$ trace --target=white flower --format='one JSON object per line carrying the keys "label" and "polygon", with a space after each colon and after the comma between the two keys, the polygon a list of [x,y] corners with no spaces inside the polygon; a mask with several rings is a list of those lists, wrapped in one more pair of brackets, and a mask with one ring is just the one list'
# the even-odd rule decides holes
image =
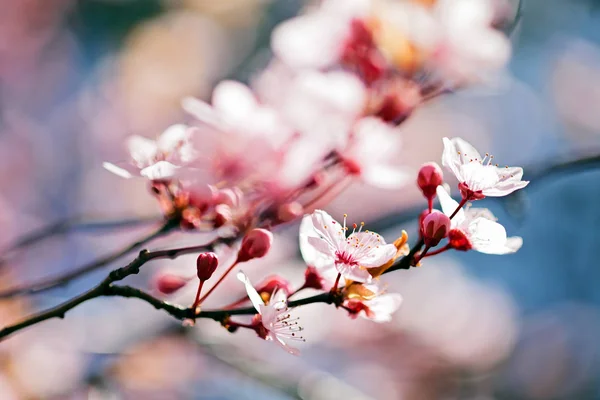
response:
{"label": "white flower", "polygon": [[[513,253],[520,249],[523,242],[521,237],[507,237],[505,228],[500,224],[496,222],[496,219],[489,209],[481,208],[468,208],[459,210],[451,221],[451,230],[449,234],[450,245],[458,250],[464,250],[473,249],[479,252],[489,254],[506,254]],[[446,215],[450,215],[455,211],[458,206],[457,202],[453,200],[443,187],[439,186],[437,189],[437,193],[442,209]]]}
{"label": "white flower", "polygon": [[347,39],[351,33],[351,27],[350,23],[353,19],[367,16],[371,7],[371,0],[325,0],[315,12],[290,19],[282,23],[275,28],[272,36],[271,47],[276,56],[289,66],[295,68],[308,68],[312,69],[325,68],[334,64],[340,59]]}
{"label": "white flower", "polygon": [[392,318],[392,314],[396,312],[400,307],[403,301],[402,295],[395,293],[386,293],[384,289],[381,285],[378,280],[374,280],[372,284],[365,284],[364,288],[373,293],[373,297],[367,300],[350,299],[345,302],[345,306],[349,309],[352,315],[357,315],[363,318],[371,320],[378,323],[390,322]]}
{"label": "white flower", "polygon": [[498,165],[492,165],[493,156],[487,154],[482,158],[478,151],[465,141],[459,138],[448,139],[444,138],[444,149],[442,157],[442,164],[454,174],[459,182],[459,187],[464,199],[471,200],[481,199],[486,196],[499,197],[507,195],[526,186],[530,182],[522,181],[523,169],[519,167],[498,167]]}
{"label": "white flower", "polygon": [[376,117],[365,117],[358,121],[354,127],[353,134],[346,149],[341,152],[346,164],[350,171],[360,176],[367,183],[378,188],[392,189],[402,187],[406,182],[409,176],[405,169],[392,164],[392,160],[398,157],[400,146],[399,132],[391,126]]}
{"label": "white flower", "polygon": [[311,220],[314,230],[318,236],[308,236],[308,242],[315,250],[323,255],[323,263],[333,263],[337,272],[346,279],[358,282],[371,282],[372,278],[367,269],[381,266],[394,257],[397,250],[393,244],[386,244],[383,238],[374,232],[362,231],[362,225],[358,231],[355,230],[346,238],[346,216],[344,216],[344,222],[342,226],[323,210],[317,210],[311,214]]}
{"label": "white flower", "polygon": [[264,330],[261,335],[265,340],[273,341],[291,354],[296,355],[300,353],[298,349],[287,344],[286,341],[293,340],[304,341],[303,337],[299,336],[299,332],[303,330],[298,324],[297,319],[291,318],[290,310],[287,305],[287,298],[284,290],[276,290],[271,296],[268,304],[265,304],[258,292],[253,286],[246,275],[241,271],[237,273],[237,278],[244,283],[248,296],[260,316],[260,321]]}
{"label": "white flower", "polygon": [[119,166],[107,162],[103,163],[104,168],[124,178],[132,178],[136,174],[151,180],[155,180],[172,178],[176,173],[178,168],[194,160],[196,153],[191,143],[191,137],[194,131],[187,126],[180,124],[169,126],[156,140],[154,140],[135,135],[128,138],[127,145],[130,155],[131,160],[128,166]]}

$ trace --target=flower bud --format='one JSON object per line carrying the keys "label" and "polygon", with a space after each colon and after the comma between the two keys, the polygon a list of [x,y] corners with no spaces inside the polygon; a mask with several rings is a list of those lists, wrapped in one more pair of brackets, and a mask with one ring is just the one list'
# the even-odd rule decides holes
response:
{"label": "flower bud", "polygon": [[447,236],[450,229],[450,225],[451,223],[449,217],[443,213],[437,210],[434,210],[422,220],[422,229],[423,239],[426,246],[431,247],[436,246],[441,240]]}
{"label": "flower bud", "polygon": [[281,290],[288,296],[294,291],[289,281],[282,277],[277,275],[273,275],[266,278],[257,286],[257,292],[262,295],[264,293],[270,296],[276,289]]}
{"label": "flower bud", "polygon": [[432,199],[436,194],[437,187],[443,183],[443,173],[441,169],[437,163],[433,162],[429,162],[422,165],[420,169],[418,174],[417,183],[423,194],[427,199]]}
{"label": "flower bud", "polygon": [[238,253],[237,262],[244,262],[256,258],[260,258],[266,255],[272,245],[273,237],[272,233],[264,229],[257,228],[250,231],[244,238],[240,249]]}
{"label": "flower bud", "polygon": [[168,295],[173,293],[177,291],[183,287],[187,283],[186,279],[180,276],[167,273],[163,273],[165,274],[161,274],[157,277],[155,282],[156,288],[160,293]]}
{"label": "flower bud", "polygon": [[456,250],[462,251],[466,251],[471,250],[472,246],[469,240],[463,231],[456,229],[451,229],[448,235],[449,243],[452,248]]}
{"label": "flower bud", "polygon": [[324,279],[315,267],[309,265],[305,271],[305,282],[303,286],[305,288],[311,288],[319,290],[324,289]]}
{"label": "flower bud", "polygon": [[200,280],[203,281],[209,280],[216,269],[218,265],[218,258],[216,254],[212,252],[208,252],[206,253],[202,253],[198,256],[197,261],[197,275]]}
{"label": "flower bud", "polygon": [[294,220],[300,217],[304,214],[304,210],[302,205],[297,202],[291,202],[280,205],[278,208],[277,216],[279,221],[284,222],[289,222]]}

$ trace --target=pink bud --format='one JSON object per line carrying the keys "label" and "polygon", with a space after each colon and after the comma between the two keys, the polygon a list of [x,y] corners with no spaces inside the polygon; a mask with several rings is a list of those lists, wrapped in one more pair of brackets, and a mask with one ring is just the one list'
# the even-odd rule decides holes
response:
{"label": "pink bud", "polygon": [[305,271],[305,282],[303,287],[308,288],[318,289],[319,290],[324,289],[324,279],[315,267],[309,266]]}
{"label": "pink bud", "polygon": [[275,275],[263,279],[263,282],[257,285],[257,291],[260,293],[267,292],[270,296],[276,289],[283,290],[286,294],[287,297],[294,291],[289,281],[282,277]]}
{"label": "pink bud", "polygon": [[434,210],[423,219],[422,226],[423,239],[426,246],[431,247],[436,246],[441,240],[447,236],[450,229],[450,225],[451,223],[449,217],[443,213],[437,210]]}
{"label": "pink bud", "polygon": [[433,162],[429,162],[422,165],[420,169],[418,174],[417,183],[423,194],[426,198],[431,199],[436,196],[436,191],[437,187],[443,183],[443,173],[441,169],[437,163]]}
{"label": "pink bud", "polygon": [[283,222],[287,222],[292,221],[298,218],[304,214],[304,210],[302,205],[297,202],[289,202],[291,203],[286,203],[282,205],[278,208],[278,217],[279,221]]}
{"label": "pink bud", "polygon": [[212,252],[208,252],[206,253],[202,253],[198,256],[197,261],[197,276],[201,281],[205,281],[209,279],[215,271],[218,266],[218,258],[216,254]]}
{"label": "pink bud", "polygon": [[264,229],[257,228],[259,229],[254,229],[247,233],[242,242],[241,248],[238,253],[237,262],[244,262],[256,258],[260,258],[266,255],[272,245],[273,237],[272,233]]}
{"label": "pink bud", "polygon": [[188,281],[182,277],[173,274],[165,273],[159,275],[156,279],[155,284],[157,289],[160,293],[167,294],[171,294],[182,288]]}

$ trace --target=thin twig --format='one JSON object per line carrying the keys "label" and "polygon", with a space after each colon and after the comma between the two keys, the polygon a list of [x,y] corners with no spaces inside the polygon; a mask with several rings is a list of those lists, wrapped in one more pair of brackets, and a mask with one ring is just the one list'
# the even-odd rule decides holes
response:
{"label": "thin twig", "polygon": [[[112,283],[122,280],[128,276],[137,274],[142,266],[149,261],[156,259],[173,259],[181,255],[199,252],[212,248],[212,243],[203,245],[156,251],[150,252],[146,250],[142,250],[136,258],[126,266],[112,271],[108,275],[102,282],[93,288],[59,305],[28,317],[16,324],[3,328],[0,332],[0,341],[15,332],[43,321],[54,318],[63,318],[67,312],[82,303],[98,297],[105,296],[135,297],[146,301],[158,308],[163,309],[179,319],[184,318],[187,314],[179,307],[160,300],[140,290],[126,286],[117,286]],[[187,311],[192,313],[193,316],[193,311]]]}
{"label": "thin twig", "polygon": [[20,295],[30,295],[39,293],[68,283],[73,280],[90,272],[94,271],[111,263],[155,239],[168,233],[174,229],[177,225],[177,220],[169,220],[157,230],[115,252],[83,265],[71,271],[30,284],[14,287],[0,293],[0,298],[8,298]]}
{"label": "thin twig", "polygon": [[[20,322],[0,330],[0,340],[2,340],[15,332],[49,319],[56,318],[63,318],[67,312],[82,303],[101,296],[114,296],[140,299],[180,320],[191,319],[207,318],[222,322],[229,316],[240,315],[253,315],[257,313],[254,307],[249,307],[233,309],[211,310],[201,311],[197,315],[195,309],[191,307],[185,308],[163,301],[141,290],[128,286],[121,286],[112,284],[130,275],[137,274],[141,266],[150,260],[162,258],[175,258],[180,255],[206,250],[211,244],[207,245],[149,252],[144,250],[128,265],[113,271],[97,286],[82,294],[55,307],[38,313],[26,318]],[[323,293],[306,298],[288,302],[288,307],[296,307],[315,303],[338,304],[336,297],[329,293]],[[413,248],[409,254],[401,259],[385,273],[400,269],[409,269],[412,265],[415,254],[424,246],[421,239]]]}

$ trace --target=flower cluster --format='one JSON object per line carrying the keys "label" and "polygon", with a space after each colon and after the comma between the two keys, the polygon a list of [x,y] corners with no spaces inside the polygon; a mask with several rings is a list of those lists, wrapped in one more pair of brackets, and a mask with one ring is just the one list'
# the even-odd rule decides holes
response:
{"label": "flower cluster", "polygon": [[271,227],[294,219],[324,204],[354,178],[383,188],[398,188],[405,184],[408,173],[394,159],[402,145],[397,127],[426,99],[491,76],[503,66],[510,51],[508,40],[495,26],[501,16],[497,0],[384,1],[364,0],[324,0],[317,9],[284,22],[275,29],[272,38],[273,61],[248,86],[240,82],[224,81],[215,86],[210,103],[189,97],[182,104],[192,123],[172,125],[155,140],[135,135],[126,140],[130,159],[122,163],[104,163],[105,168],[124,178],[140,177],[149,180],[165,216],[179,220],[184,229],[217,230],[220,236],[234,236],[255,227]]}
{"label": "flower cluster", "polygon": [[[442,170],[435,162],[423,165],[416,180],[429,205],[420,218],[420,241],[409,251],[406,232],[392,243],[360,224],[349,224],[345,214],[341,223],[321,209],[353,179],[384,188],[398,188],[405,184],[410,173],[394,159],[401,145],[398,127],[425,101],[448,91],[490,79],[501,70],[511,51],[506,36],[496,28],[502,13],[498,0],[324,0],[316,9],[285,22],[274,29],[271,45],[275,58],[248,85],[230,80],[216,84],[210,102],[188,97],[181,104],[192,122],[171,126],[155,140],[134,136],[127,140],[130,159],[122,164],[105,163],[105,168],[124,178],[146,178],[167,219],[178,223],[182,229],[216,232],[217,241],[232,246],[241,238],[237,256],[207,293],[201,297],[203,286],[221,268],[216,253],[202,253],[197,261],[198,290],[191,308],[197,318],[202,316],[203,302],[238,265],[266,255],[273,244],[272,230],[279,225],[303,217],[300,228],[300,249],[307,264],[304,284],[295,291],[286,279],[274,275],[255,287],[241,271],[238,275],[249,295],[223,309],[222,324],[232,332],[242,327],[254,330],[261,338],[275,342],[294,355],[298,353],[287,341],[301,339],[298,321],[291,317],[292,296],[307,288],[322,291],[320,300],[344,309],[353,317],[359,316],[377,322],[389,321],[402,302],[400,294],[388,293],[380,276],[395,269],[409,269],[428,257],[450,249],[498,254],[514,252],[521,246],[521,238],[509,238],[489,210],[471,208],[466,203],[489,196],[503,196],[525,186],[520,168],[499,167],[487,153],[484,157],[462,139],[444,139],[443,165],[458,178],[461,202],[454,201],[443,186]],[[159,277],[156,287],[164,294],[172,294],[193,278]],[[230,310],[249,301],[254,307],[251,322],[240,322]],[[440,202],[442,211],[432,209],[436,197]],[[445,239],[447,244],[434,250]]]}

